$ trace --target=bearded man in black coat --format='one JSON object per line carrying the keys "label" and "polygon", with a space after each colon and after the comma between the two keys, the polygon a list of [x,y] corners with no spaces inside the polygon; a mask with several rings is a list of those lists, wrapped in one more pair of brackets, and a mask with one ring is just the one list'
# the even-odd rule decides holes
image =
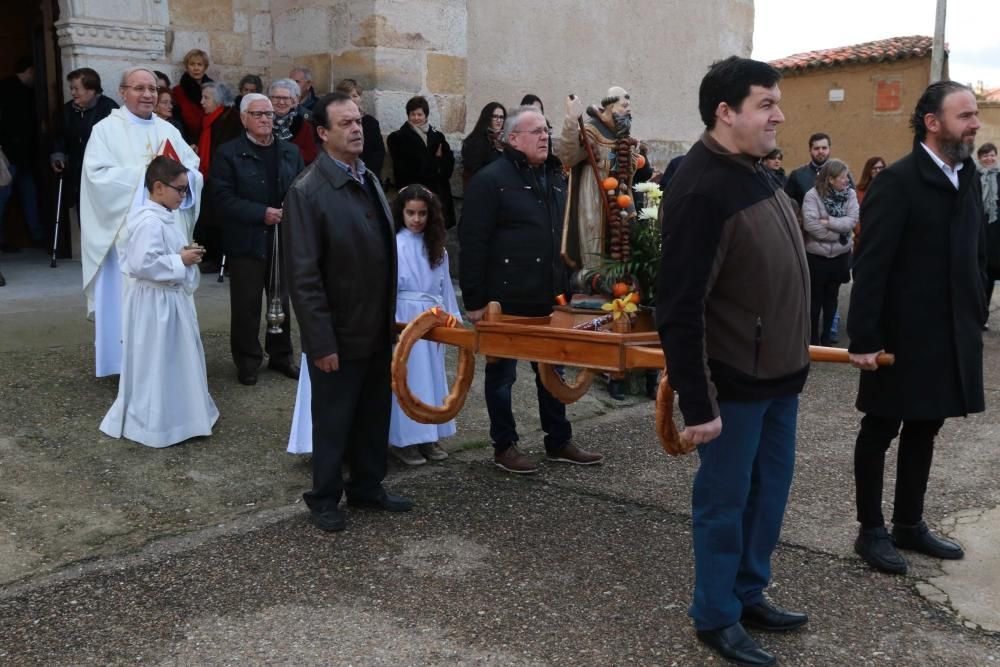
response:
{"label": "bearded man in black coat", "polygon": [[[931,84],[920,98],[910,123],[916,133],[912,152],[885,170],[872,184],[860,211],[865,223],[865,239],[856,258],[848,322],[850,361],[862,371],[856,406],[864,415],[854,451],[859,532],[854,550],[873,567],[886,572],[905,573],[908,566],[896,547],[950,560],[965,556],[960,545],[932,534],[923,519],[924,498],[932,459],[934,440],[945,419],[984,411],[982,327],[989,312],[982,287],[985,273],[984,230],[979,179],[971,157],[979,123],[976,99],[970,88],[949,80]],[[891,539],[885,527],[881,509],[885,452],[898,433],[900,437]],[[896,353],[894,366],[877,368],[874,357],[881,351]]]}

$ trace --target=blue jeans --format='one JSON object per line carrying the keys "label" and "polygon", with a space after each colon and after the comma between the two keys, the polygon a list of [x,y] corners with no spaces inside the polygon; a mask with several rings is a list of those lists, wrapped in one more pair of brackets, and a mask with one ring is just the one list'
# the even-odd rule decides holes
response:
{"label": "blue jeans", "polygon": [[[519,441],[512,409],[512,387],[516,379],[517,360],[511,359],[498,359],[494,362],[486,365],[485,376],[485,399],[490,419],[490,435],[496,451],[500,452]],[[548,392],[541,383],[536,363],[532,362],[531,365],[535,375],[539,412],[542,428],[545,433],[544,442],[547,453],[557,453],[572,437],[572,427],[566,416],[566,406]]]}
{"label": "blue jeans", "polygon": [[689,611],[697,630],[714,630],[739,622],[743,608],[760,602],[771,575],[770,559],[778,541],[794,467],[798,395],[774,399],[748,402],[719,402],[722,432],[716,439],[699,447],[700,466],[694,480],[692,502],[695,579],[694,599]]}
{"label": "blue jeans", "polygon": [[45,231],[40,224],[37,193],[31,170],[11,164],[9,168],[12,176],[12,181],[8,186],[0,187],[0,243],[6,241],[5,226],[5,216],[7,205],[14,188],[17,188],[31,240],[35,242],[45,241]]}

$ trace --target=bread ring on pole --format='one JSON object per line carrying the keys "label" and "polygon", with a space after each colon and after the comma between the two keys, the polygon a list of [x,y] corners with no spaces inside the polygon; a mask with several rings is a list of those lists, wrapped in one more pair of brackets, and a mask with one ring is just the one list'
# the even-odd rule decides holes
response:
{"label": "bread ring on pole", "polygon": [[662,447],[667,454],[674,456],[690,453],[697,447],[689,441],[681,439],[679,435],[673,420],[673,404],[674,392],[669,383],[666,371],[663,371],[658,384],[655,413],[655,421],[656,431]]}
{"label": "bread ring on pole", "polygon": [[569,385],[557,371],[554,366],[539,362],[538,367],[539,377],[545,389],[563,404],[570,404],[579,400],[589,389],[594,377],[594,372],[588,369],[580,369],[573,383]]}
{"label": "bread ring on pole", "polygon": [[391,387],[396,396],[401,409],[416,422],[427,424],[441,424],[453,419],[463,407],[474,376],[475,364],[475,354],[470,350],[460,347],[457,373],[455,381],[441,406],[430,406],[414,396],[409,389],[407,379],[407,362],[413,345],[432,329],[439,326],[455,327],[457,323],[456,319],[438,307],[434,307],[422,313],[411,321],[402,331],[392,358],[391,371]]}

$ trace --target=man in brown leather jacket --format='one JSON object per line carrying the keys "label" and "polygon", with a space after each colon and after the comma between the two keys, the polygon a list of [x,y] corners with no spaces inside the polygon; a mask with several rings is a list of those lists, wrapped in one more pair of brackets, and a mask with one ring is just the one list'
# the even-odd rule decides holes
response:
{"label": "man in brown leather jacket", "polygon": [[[396,276],[395,242],[390,211],[380,185],[359,158],[363,148],[362,115],[349,95],[334,92],[318,100],[312,116],[322,143],[321,154],[290,187],[284,203],[283,241],[290,296],[298,320],[312,388],[313,456],[313,488],[304,494],[314,525],[325,531],[344,530],[346,518],[338,506],[345,489],[348,505],[396,512],[412,509],[412,501],[387,493],[381,484],[385,475],[390,408],[390,356],[393,328]],[[345,485],[341,476],[344,458],[350,463],[350,481]]]}

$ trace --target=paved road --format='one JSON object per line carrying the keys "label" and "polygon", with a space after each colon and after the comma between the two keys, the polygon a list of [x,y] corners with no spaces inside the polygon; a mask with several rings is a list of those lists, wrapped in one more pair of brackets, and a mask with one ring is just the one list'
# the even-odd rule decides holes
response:
{"label": "paved road", "polygon": [[[392,471],[387,484],[419,502],[407,516],[351,511],[346,533],[326,535],[309,526],[299,497],[309,478],[308,460],[284,454],[295,383],[270,372],[253,389],[237,385],[228,357],[226,284],[207,283],[199,295],[211,390],[224,415],[212,437],[159,451],[101,436],[96,427],[117,391],[114,380],[91,378],[93,355],[72,280],[57,289],[48,273],[25,260],[11,265],[4,256],[3,270],[16,286],[39,280],[29,300],[0,289],[0,399],[5,410],[0,426],[0,664],[245,664],[706,665],[720,662],[695,642],[686,614],[692,575],[689,532],[689,491],[696,458],[667,458],[653,441],[651,404],[638,397],[617,405],[596,388],[572,409],[577,440],[608,455],[604,465],[586,469],[547,463],[535,477],[512,477],[492,467],[479,374],[445,463]],[[948,423],[942,432],[927,500],[928,521],[965,541],[970,558],[954,565],[915,555],[907,577],[891,577],[868,570],[850,551],[854,530],[851,449],[858,418],[853,409],[854,370],[816,365],[802,399],[798,465],[771,593],[778,603],[810,612],[811,624],[788,636],[760,636],[789,665],[1000,665],[1000,580],[997,522],[1000,499],[1000,457],[996,457],[1000,332],[986,334],[988,413]],[[527,367],[515,395],[527,450],[542,454]],[[25,336],[28,319],[51,327]]]}

